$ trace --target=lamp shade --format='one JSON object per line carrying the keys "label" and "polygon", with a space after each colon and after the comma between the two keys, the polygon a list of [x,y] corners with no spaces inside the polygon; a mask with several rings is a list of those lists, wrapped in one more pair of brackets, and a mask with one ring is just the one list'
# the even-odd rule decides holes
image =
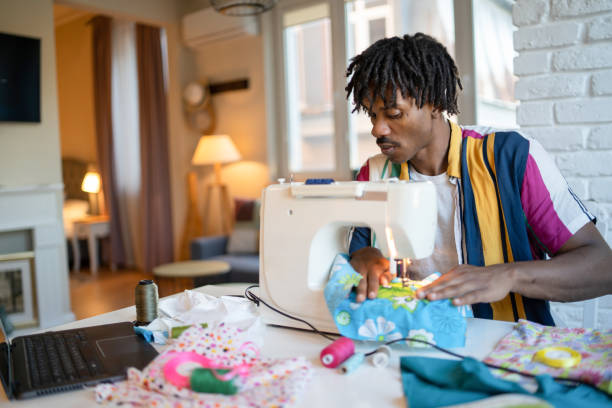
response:
{"label": "lamp shade", "polygon": [[94,171],[88,171],[84,176],[81,188],[84,191],[90,193],[100,193],[101,181],[99,173]]}
{"label": "lamp shade", "polygon": [[192,160],[192,164],[199,165],[209,165],[219,163],[227,163],[239,160],[241,159],[241,155],[228,135],[207,135],[201,137],[194,153]]}

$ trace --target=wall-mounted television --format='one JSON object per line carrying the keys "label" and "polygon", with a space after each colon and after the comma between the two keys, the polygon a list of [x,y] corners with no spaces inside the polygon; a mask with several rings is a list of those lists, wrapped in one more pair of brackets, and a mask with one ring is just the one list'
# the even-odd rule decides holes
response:
{"label": "wall-mounted television", "polygon": [[11,122],[40,122],[40,39],[13,35],[0,32],[0,121]]}

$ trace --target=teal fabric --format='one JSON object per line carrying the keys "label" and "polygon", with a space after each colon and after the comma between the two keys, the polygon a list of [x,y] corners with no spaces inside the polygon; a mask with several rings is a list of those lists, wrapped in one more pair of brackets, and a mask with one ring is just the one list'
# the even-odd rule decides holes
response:
{"label": "teal fabric", "polygon": [[[432,301],[416,299],[416,287],[403,287],[401,282],[393,282],[387,287],[379,287],[377,299],[368,299],[360,303],[356,303],[356,295],[353,289],[363,277],[351,267],[347,254],[338,254],[332,265],[330,278],[325,288],[324,293],[328,308],[341,335],[353,339],[386,342],[407,337],[424,341],[444,347],[463,347],[465,343],[466,321],[459,308],[453,305],[449,299]],[[408,345],[415,347],[424,347],[422,343],[407,341]]]}
{"label": "teal fabric", "polygon": [[479,361],[472,358],[467,358],[463,360],[451,360],[423,357],[401,357],[400,364],[403,386],[408,408],[420,408],[437,407],[470,402],[505,393],[529,394],[545,400],[556,407],[591,407],[595,408],[612,407],[612,399],[605,394],[589,386],[581,385],[575,387],[562,385],[554,381],[550,375],[543,375],[536,377],[538,388],[534,394],[530,393],[517,383],[497,378],[491,374],[489,368]]}

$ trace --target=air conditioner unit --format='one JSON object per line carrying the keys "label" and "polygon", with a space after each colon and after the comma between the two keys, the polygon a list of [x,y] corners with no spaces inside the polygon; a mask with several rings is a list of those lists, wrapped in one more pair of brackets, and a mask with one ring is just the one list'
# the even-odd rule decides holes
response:
{"label": "air conditioner unit", "polygon": [[259,35],[259,25],[257,17],[253,16],[243,17],[235,17],[223,15],[217,12],[212,8],[206,8],[199,11],[185,15],[182,19],[182,25],[183,39],[187,45],[193,48],[199,48],[203,46],[247,35]]}

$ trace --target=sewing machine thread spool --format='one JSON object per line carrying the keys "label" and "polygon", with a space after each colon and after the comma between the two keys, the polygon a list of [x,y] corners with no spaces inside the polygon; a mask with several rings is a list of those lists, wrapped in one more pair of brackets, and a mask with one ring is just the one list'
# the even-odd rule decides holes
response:
{"label": "sewing machine thread spool", "polygon": [[355,353],[355,345],[351,339],[344,337],[340,337],[331,344],[323,349],[320,354],[320,359],[323,365],[328,368],[336,368]]}
{"label": "sewing machine thread spool", "polygon": [[361,353],[356,353],[352,355],[352,356],[342,363],[339,369],[342,374],[349,374],[361,365],[365,358],[365,354]]}
{"label": "sewing machine thread spool", "polygon": [[[190,378],[190,388],[194,391],[204,393],[211,393],[229,395],[234,395],[238,392],[238,388],[235,382],[235,378],[225,381],[217,378],[209,368],[197,368],[192,371]],[[216,372],[221,375],[230,371],[225,369],[220,369]]]}
{"label": "sewing machine thread spool", "polygon": [[135,292],[136,320],[136,325],[144,325],[148,324],[157,318],[158,314],[158,289],[156,284],[151,280],[142,280],[136,285]]}
{"label": "sewing machine thread spool", "polygon": [[373,365],[378,368],[383,368],[387,366],[389,362],[391,355],[391,350],[389,346],[383,345],[376,350],[375,353],[370,356],[370,360]]}

